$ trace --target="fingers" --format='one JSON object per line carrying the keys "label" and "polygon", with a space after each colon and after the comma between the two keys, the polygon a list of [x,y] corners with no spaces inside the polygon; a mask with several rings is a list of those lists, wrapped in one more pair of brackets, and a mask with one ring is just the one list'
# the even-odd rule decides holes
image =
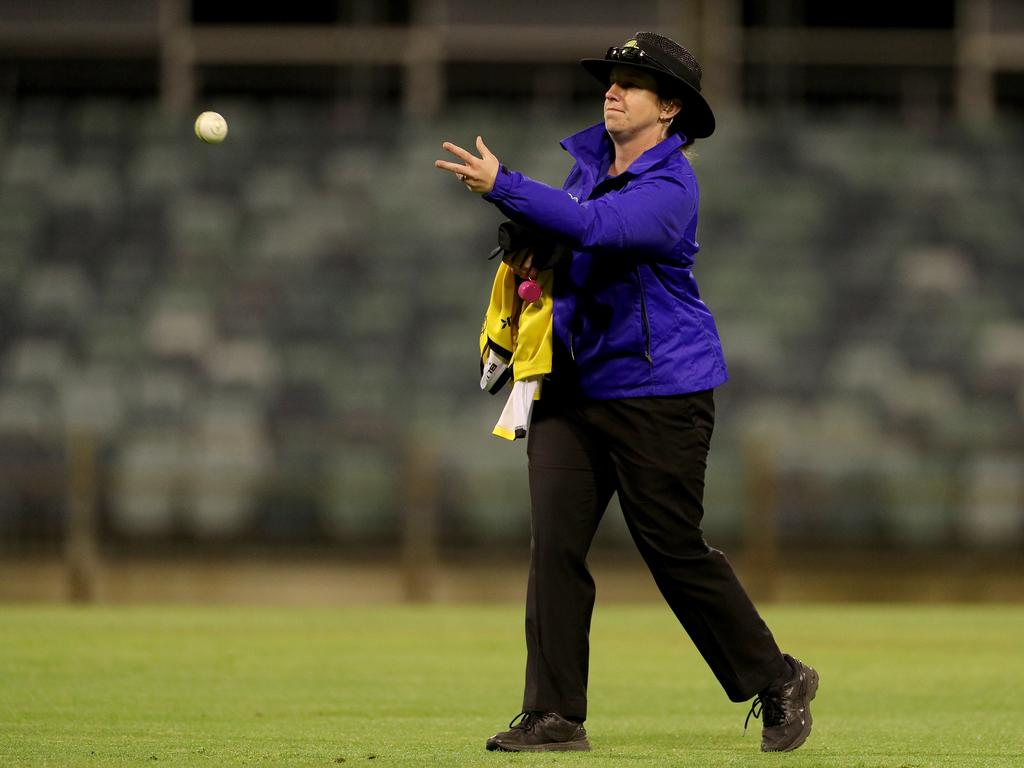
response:
{"label": "fingers", "polygon": [[505,254],[502,260],[514,269],[519,269],[522,265],[523,261],[529,256],[530,252],[529,248],[524,248]]}
{"label": "fingers", "polygon": [[461,182],[466,182],[468,178],[471,181],[475,181],[479,175],[473,167],[474,162],[479,162],[479,159],[464,149],[450,142],[442,142],[442,148],[447,151],[450,152],[464,161],[464,165],[446,161],[439,160],[435,161],[435,167],[443,170],[447,170],[455,174]]}
{"label": "fingers", "polygon": [[525,279],[536,279],[539,271],[532,266],[533,252],[530,248],[525,248],[503,256],[503,261],[507,264],[516,276]]}
{"label": "fingers", "polygon": [[538,270],[532,267],[532,253],[531,256],[528,260],[527,259],[521,267],[521,276],[527,279],[534,280],[538,277]]}
{"label": "fingers", "polygon": [[449,171],[457,175],[466,176],[471,175],[472,170],[466,166],[446,161],[436,160],[434,164],[436,168]]}
{"label": "fingers", "polygon": [[443,149],[455,155],[469,165],[473,161],[478,159],[468,151],[450,142],[445,142],[441,145]]}
{"label": "fingers", "polygon": [[440,160],[436,160],[434,164],[436,168],[453,173],[467,188],[476,193],[485,194],[493,189],[499,166],[498,160],[485,145],[481,136],[477,136],[476,141],[477,147],[481,153],[479,157],[451,142],[446,141],[442,143],[442,148],[462,160],[463,164],[459,164]]}
{"label": "fingers", "polygon": [[534,252],[530,249],[525,249],[515,271],[519,277],[526,279],[536,279],[539,271],[532,266]]}

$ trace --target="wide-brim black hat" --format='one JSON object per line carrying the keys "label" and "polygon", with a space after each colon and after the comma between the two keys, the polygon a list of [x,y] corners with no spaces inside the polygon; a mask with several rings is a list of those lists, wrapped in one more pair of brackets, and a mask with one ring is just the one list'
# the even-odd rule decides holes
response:
{"label": "wide-brim black hat", "polygon": [[651,32],[639,32],[623,45],[610,47],[602,59],[581,59],[580,64],[604,85],[608,85],[612,68],[617,65],[624,65],[651,72],[659,82],[659,95],[663,97],[678,97],[682,102],[682,110],[673,122],[673,128],[692,138],[704,138],[711,135],[715,128],[715,118],[710,106],[700,92],[701,68],[696,59],[684,48],[669,38]]}

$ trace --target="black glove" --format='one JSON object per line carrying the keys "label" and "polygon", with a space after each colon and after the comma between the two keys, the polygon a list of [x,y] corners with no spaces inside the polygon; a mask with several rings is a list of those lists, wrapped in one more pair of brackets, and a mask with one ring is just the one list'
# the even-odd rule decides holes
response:
{"label": "black glove", "polygon": [[554,237],[510,220],[506,220],[498,226],[498,246],[489,254],[489,260],[499,255],[504,259],[506,255],[528,248],[533,250],[532,267],[538,270],[551,269],[572,253],[572,249],[563,242]]}

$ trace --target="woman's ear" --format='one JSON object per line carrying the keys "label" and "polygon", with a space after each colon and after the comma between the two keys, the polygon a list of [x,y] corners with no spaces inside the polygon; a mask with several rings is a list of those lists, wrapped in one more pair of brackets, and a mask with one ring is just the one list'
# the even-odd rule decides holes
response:
{"label": "woman's ear", "polygon": [[660,117],[664,122],[671,119],[678,115],[682,108],[682,103],[680,99],[676,98],[669,99],[664,99],[660,100],[660,104],[661,112]]}

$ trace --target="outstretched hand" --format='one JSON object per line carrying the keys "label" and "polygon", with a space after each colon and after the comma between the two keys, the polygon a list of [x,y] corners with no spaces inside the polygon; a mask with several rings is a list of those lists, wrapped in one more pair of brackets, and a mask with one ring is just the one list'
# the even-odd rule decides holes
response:
{"label": "outstretched hand", "polygon": [[440,160],[436,160],[434,164],[436,168],[451,172],[471,191],[481,194],[486,194],[492,190],[500,165],[498,158],[486,147],[481,136],[477,136],[476,143],[477,150],[481,153],[479,158],[470,152],[450,142],[444,142],[441,147],[461,160],[462,164]]}

